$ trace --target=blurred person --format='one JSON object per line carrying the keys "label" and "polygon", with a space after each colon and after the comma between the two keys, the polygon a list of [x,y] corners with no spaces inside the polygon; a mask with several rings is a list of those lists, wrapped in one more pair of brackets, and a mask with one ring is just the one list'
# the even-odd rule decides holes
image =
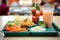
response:
{"label": "blurred person", "polygon": [[2,4],[0,4],[0,13],[1,17],[3,15],[8,15],[9,14],[8,11],[9,13],[9,8],[6,3],[6,0],[2,0]]}

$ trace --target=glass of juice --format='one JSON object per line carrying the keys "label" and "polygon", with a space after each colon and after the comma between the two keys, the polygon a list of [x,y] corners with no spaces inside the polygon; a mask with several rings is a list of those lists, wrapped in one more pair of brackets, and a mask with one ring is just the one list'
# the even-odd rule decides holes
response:
{"label": "glass of juice", "polygon": [[52,27],[52,23],[53,19],[54,8],[44,8],[42,11],[43,15],[43,19],[44,21],[47,25],[47,27]]}

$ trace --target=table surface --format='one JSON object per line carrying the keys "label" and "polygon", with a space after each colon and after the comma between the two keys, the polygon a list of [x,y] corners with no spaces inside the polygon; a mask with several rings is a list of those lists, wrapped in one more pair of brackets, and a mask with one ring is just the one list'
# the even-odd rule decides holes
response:
{"label": "table surface", "polygon": [[[60,37],[5,37],[4,40],[60,40]],[[59,28],[60,28],[60,16],[53,16],[53,23],[54,21]],[[42,17],[41,15],[40,19],[41,17]],[[42,20],[43,19],[41,19],[41,20]]]}

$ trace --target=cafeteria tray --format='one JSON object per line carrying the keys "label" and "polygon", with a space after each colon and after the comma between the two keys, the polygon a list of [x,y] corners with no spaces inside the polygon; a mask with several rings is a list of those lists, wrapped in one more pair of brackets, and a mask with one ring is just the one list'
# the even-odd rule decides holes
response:
{"label": "cafeteria tray", "polygon": [[29,32],[31,31],[25,32],[11,32],[3,30],[3,31],[6,37],[7,36],[57,36],[58,34],[58,30],[59,30],[55,23],[53,21],[52,26],[51,28],[46,28],[46,31],[42,32]]}
{"label": "cafeteria tray", "polygon": [[54,28],[57,28],[58,32],[60,32],[60,28],[57,24],[56,26],[56,23],[54,23],[56,27]]}

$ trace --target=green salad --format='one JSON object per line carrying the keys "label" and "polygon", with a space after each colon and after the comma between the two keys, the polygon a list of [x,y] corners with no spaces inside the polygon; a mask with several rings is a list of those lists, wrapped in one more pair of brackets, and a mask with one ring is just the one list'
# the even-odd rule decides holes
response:
{"label": "green salad", "polygon": [[41,22],[38,23],[39,26],[43,28],[47,27],[46,26],[46,24],[45,23],[41,21]]}

